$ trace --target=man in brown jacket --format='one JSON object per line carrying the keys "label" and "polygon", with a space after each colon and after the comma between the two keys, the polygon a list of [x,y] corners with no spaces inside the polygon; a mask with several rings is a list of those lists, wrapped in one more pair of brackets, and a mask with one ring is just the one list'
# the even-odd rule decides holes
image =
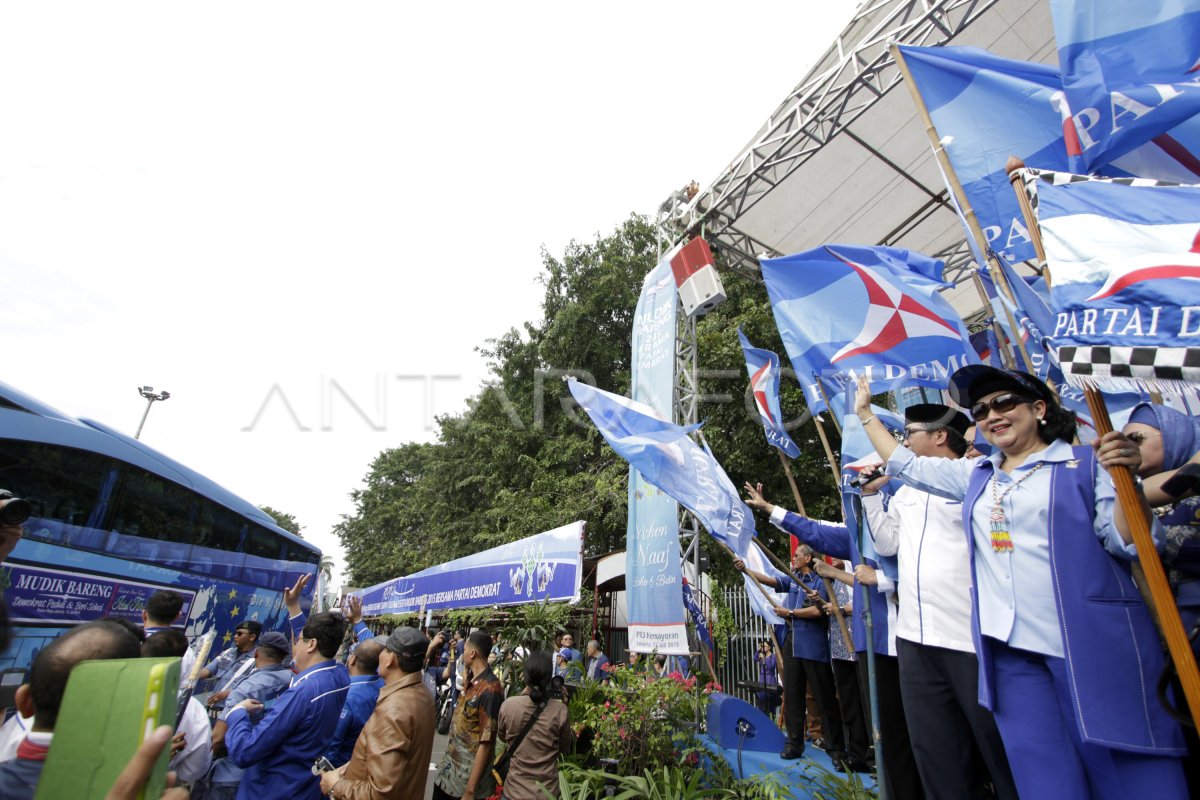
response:
{"label": "man in brown jacket", "polygon": [[380,655],[378,671],[384,682],[374,710],[361,731],[348,764],[341,768],[321,775],[321,790],[335,800],[421,800],[424,796],[434,738],[434,701],[423,684],[421,675],[428,643],[427,637],[414,628],[400,627],[388,636],[375,637],[384,648]]}

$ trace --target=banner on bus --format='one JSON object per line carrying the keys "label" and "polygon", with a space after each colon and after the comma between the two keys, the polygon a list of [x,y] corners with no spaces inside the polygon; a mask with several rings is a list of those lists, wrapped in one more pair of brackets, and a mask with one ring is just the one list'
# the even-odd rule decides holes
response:
{"label": "banner on bus", "polygon": [[9,621],[20,623],[76,624],[108,616],[118,617],[140,625],[147,600],[159,589],[169,589],[182,597],[184,603],[179,620],[188,618],[196,593],[181,587],[147,583],[89,573],[9,563],[4,568],[8,585],[2,592],[9,611]]}
{"label": "banner on bus", "polygon": [[355,593],[362,601],[362,613],[367,616],[416,612],[439,609],[460,609],[499,605],[512,605],[537,601],[574,602],[579,601],[582,572],[582,547],[585,522],[576,522],[565,526],[427,569],[412,575],[393,579]]}

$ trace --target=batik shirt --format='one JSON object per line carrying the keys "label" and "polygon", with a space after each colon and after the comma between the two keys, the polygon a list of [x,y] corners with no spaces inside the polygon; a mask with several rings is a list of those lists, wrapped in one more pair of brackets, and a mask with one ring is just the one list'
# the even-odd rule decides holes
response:
{"label": "batik shirt", "polygon": [[[442,790],[455,797],[461,797],[467,787],[474,766],[476,751],[482,745],[494,744],[496,740],[496,726],[500,708],[505,698],[503,687],[490,668],[485,668],[460,694],[455,710],[445,753],[438,766],[435,782]],[[489,798],[494,792],[494,782],[489,768],[476,787],[475,798]]]}

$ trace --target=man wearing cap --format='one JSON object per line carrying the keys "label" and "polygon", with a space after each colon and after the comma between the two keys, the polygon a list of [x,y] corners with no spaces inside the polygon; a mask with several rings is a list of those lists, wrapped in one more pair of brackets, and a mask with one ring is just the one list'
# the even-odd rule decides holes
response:
{"label": "man wearing cap", "polygon": [[359,647],[379,646],[378,669],[383,682],[374,710],[357,739],[349,763],[340,769],[324,773],[321,777],[321,791],[335,800],[420,800],[424,796],[433,744],[435,707],[433,699],[425,688],[421,679],[428,643],[427,637],[415,628],[401,626],[387,636],[379,636]]}
{"label": "man wearing cap", "polygon": [[[235,797],[244,770],[228,758],[220,757],[225,755],[226,717],[228,712],[244,700],[252,699],[268,705],[288,688],[293,673],[284,664],[290,659],[291,649],[288,637],[276,631],[270,631],[260,636],[255,654],[253,670],[235,685],[221,707],[220,718],[214,723],[212,731],[212,749],[214,757],[218,758],[209,774],[194,787],[192,793],[193,800],[225,800]],[[251,724],[257,724],[264,715],[258,713],[251,718]]]}
{"label": "man wearing cap", "polygon": [[[293,662],[299,672],[269,710],[256,699],[246,699],[234,706],[226,715],[227,729],[225,740],[230,759],[246,770],[236,796],[238,800],[272,800],[276,798],[303,798],[317,800],[321,797],[319,780],[311,769],[332,738],[349,686],[349,676],[344,666],[334,661],[345,631],[345,624],[340,614],[324,612],[310,616],[292,647]],[[259,724],[253,724],[251,717],[258,711],[266,712]]]}
{"label": "man wearing cap", "polygon": [[233,636],[233,645],[222,652],[206,665],[198,674],[199,680],[214,678],[213,693],[208,700],[209,706],[216,706],[226,699],[235,679],[239,679],[254,667],[254,651],[263,626],[257,620],[243,620],[235,629]]}
{"label": "man wearing cap", "polygon": [[383,637],[377,637],[371,640],[355,643],[347,660],[350,677],[350,685],[333,738],[324,755],[335,766],[344,765],[349,761],[359,735],[375,708],[380,691],[384,684],[379,668],[379,658],[384,647]]}
{"label": "man wearing cap", "polygon": [[[876,551],[883,556],[897,556],[899,607],[896,630],[901,695],[916,764],[927,796],[933,800],[974,796],[983,776],[973,774],[972,738],[979,749],[999,800],[1015,799],[1017,794],[1001,737],[992,713],[978,704],[978,665],[971,633],[971,571],[961,505],[906,485],[897,490],[886,509],[878,490],[889,479],[885,476],[863,486],[862,503]],[[963,413],[941,404],[915,404],[905,410],[905,443],[917,457],[959,459],[967,452],[970,421]],[[878,582],[874,569],[860,565],[854,572],[859,581],[872,586]]]}

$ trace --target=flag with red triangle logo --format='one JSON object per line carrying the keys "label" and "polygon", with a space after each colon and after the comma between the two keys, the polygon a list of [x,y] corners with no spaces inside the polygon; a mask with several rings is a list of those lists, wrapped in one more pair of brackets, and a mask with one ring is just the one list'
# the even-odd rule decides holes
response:
{"label": "flag with red triangle logo", "polygon": [[812,410],[825,407],[816,384],[823,381],[830,395],[852,388],[859,374],[866,374],[874,391],[892,390],[906,385],[946,387],[949,374],[966,364],[980,362],[969,341],[964,322],[937,290],[948,285],[942,281],[943,262],[904,249],[833,244],[786,257],[761,260],[762,272],[782,340]]}
{"label": "flag with red triangle logo", "polygon": [[780,405],[780,360],[774,352],[753,347],[739,327],[738,335],[742,347],[751,384],[750,389],[753,401],[762,423],[768,443],[793,458],[799,457],[800,452],[785,428]]}

